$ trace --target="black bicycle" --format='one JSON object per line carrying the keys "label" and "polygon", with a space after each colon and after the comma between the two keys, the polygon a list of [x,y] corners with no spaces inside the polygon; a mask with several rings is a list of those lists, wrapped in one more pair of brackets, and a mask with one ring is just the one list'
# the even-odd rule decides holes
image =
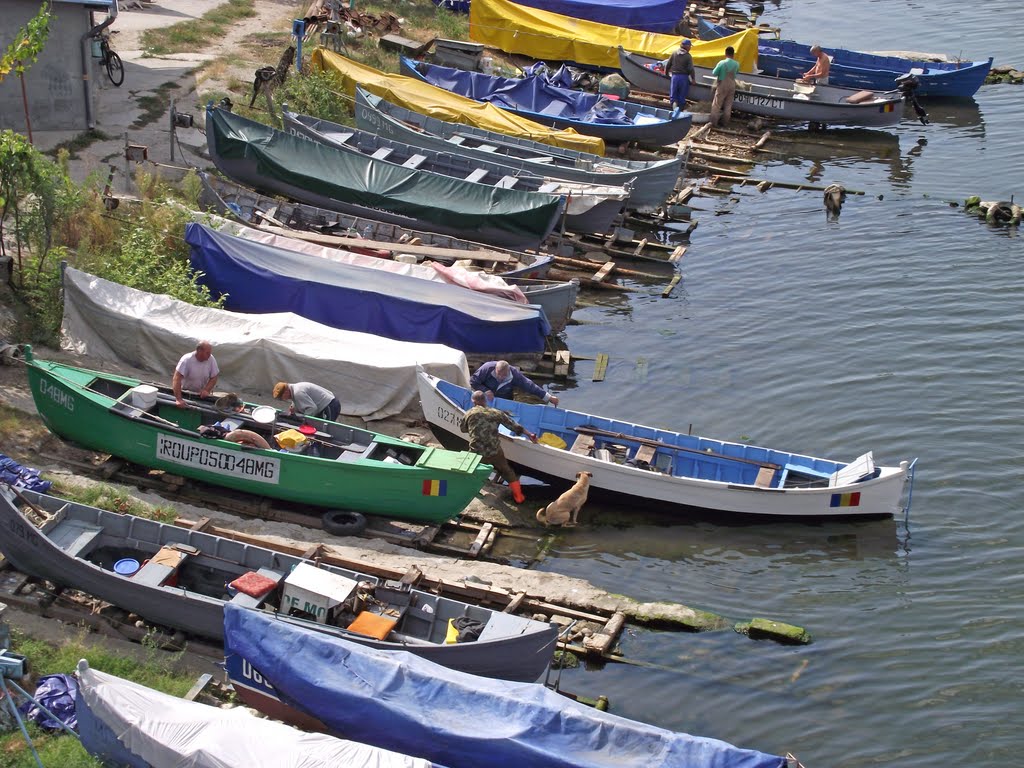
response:
{"label": "black bicycle", "polygon": [[100,35],[99,40],[101,55],[100,62],[112,84],[116,87],[120,87],[124,80],[124,69],[122,61],[119,55],[110,48],[108,39],[106,35]]}

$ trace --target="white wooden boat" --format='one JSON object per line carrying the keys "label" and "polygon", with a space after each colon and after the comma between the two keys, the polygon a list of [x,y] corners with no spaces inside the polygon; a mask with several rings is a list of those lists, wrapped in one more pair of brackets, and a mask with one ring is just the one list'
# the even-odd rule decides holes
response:
{"label": "white wooden boat", "polygon": [[[809,122],[821,125],[842,125],[872,127],[895,126],[903,117],[903,96],[897,91],[867,91],[828,85],[803,85],[791,79],[744,73],[737,75],[737,86],[733,103],[733,111],[797,122]],[[664,72],[650,69],[660,60],[625,51],[619,48],[620,67],[624,77],[635,87],[650,93],[669,95],[670,79]],[[709,68],[695,67],[697,82],[690,85],[689,98],[700,101],[712,100],[714,79]]]}
{"label": "white wooden boat", "polygon": [[[631,504],[662,505],[743,515],[796,518],[892,516],[900,512],[904,488],[912,482],[914,462],[904,461],[896,466],[876,466],[870,452],[848,463],[670,431],[554,407],[497,399],[494,406],[506,410],[529,431],[561,438],[564,449],[502,433],[502,449],[507,458],[525,473],[570,486],[580,471],[591,471],[590,492],[604,492]],[[422,410],[436,437],[447,445],[467,444],[459,425],[470,404],[471,391],[421,371],[418,375]]]}

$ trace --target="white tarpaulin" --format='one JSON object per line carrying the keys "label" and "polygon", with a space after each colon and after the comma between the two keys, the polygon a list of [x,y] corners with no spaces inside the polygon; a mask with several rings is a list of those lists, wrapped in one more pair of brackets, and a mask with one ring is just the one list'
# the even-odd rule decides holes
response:
{"label": "white tarpaulin", "polygon": [[125,287],[69,267],[64,271],[64,313],[62,327],[62,346],[75,352],[152,371],[162,380],[169,382],[178,359],[204,339],[210,340],[221,372],[217,389],[255,394],[269,398],[275,381],[312,381],[333,391],[341,404],[342,414],[373,420],[415,412],[419,407],[416,378],[417,363],[439,378],[468,386],[469,376],[465,354],[444,345],[401,342],[368,334],[337,330],[289,313],[250,315],[194,306],[178,300]]}
{"label": "white tarpaulin", "polygon": [[430,768],[433,764],[426,760],[322,734],[307,733],[277,722],[258,718],[239,708],[226,710],[174,697],[90,668],[84,660],[78,666],[80,700],[84,700],[88,713],[80,720],[83,742],[87,747],[104,746],[94,722],[102,724],[130,754],[156,768],[333,768],[341,766],[356,768]]}

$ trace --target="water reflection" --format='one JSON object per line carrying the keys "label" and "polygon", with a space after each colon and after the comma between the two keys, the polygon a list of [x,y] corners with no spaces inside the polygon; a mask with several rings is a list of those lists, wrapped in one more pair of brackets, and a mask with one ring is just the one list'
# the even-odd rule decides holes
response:
{"label": "water reflection", "polygon": [[876,163],[888,166],[888,177],[892,183],[903,186],[910,182],[909,166],[901,155],[899,135],[890,132],[861,129],[832,128],[821,131],[799,130],[787,130],[777,134],[778,141],[771,145],[788,164],[799,165],[810,163],[805,172],[805,179],[812,184],[820,184],[825,176],[836,167],[849,167],[854,164]]}

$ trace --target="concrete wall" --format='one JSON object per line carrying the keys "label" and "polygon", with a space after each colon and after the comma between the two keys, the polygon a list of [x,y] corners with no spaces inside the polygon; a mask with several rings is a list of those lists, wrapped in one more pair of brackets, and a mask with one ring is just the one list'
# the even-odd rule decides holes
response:
{"label": "concrete wall", "polygon": [[[60,2],[53,5],[49,38],[38,59],[26,72],[25,81],[32,131],[87,130],[86,87],[82,74],[81,37],[91,28],[90,11],[82,4]],[[11,72],[0,85],[0,129],[10,129],[23,134],[27,133],[20,77]],[[40,0],[2,0],[3,22],[0,26],[0,50],[6,50],[16,34],[40,9]],[[88,65],[94,93],[98,83],[99,68],[90,56]],[[101,11],[96,14],[97,23],[107,16]],[[95,100],[92,107],[95,115]]]}

